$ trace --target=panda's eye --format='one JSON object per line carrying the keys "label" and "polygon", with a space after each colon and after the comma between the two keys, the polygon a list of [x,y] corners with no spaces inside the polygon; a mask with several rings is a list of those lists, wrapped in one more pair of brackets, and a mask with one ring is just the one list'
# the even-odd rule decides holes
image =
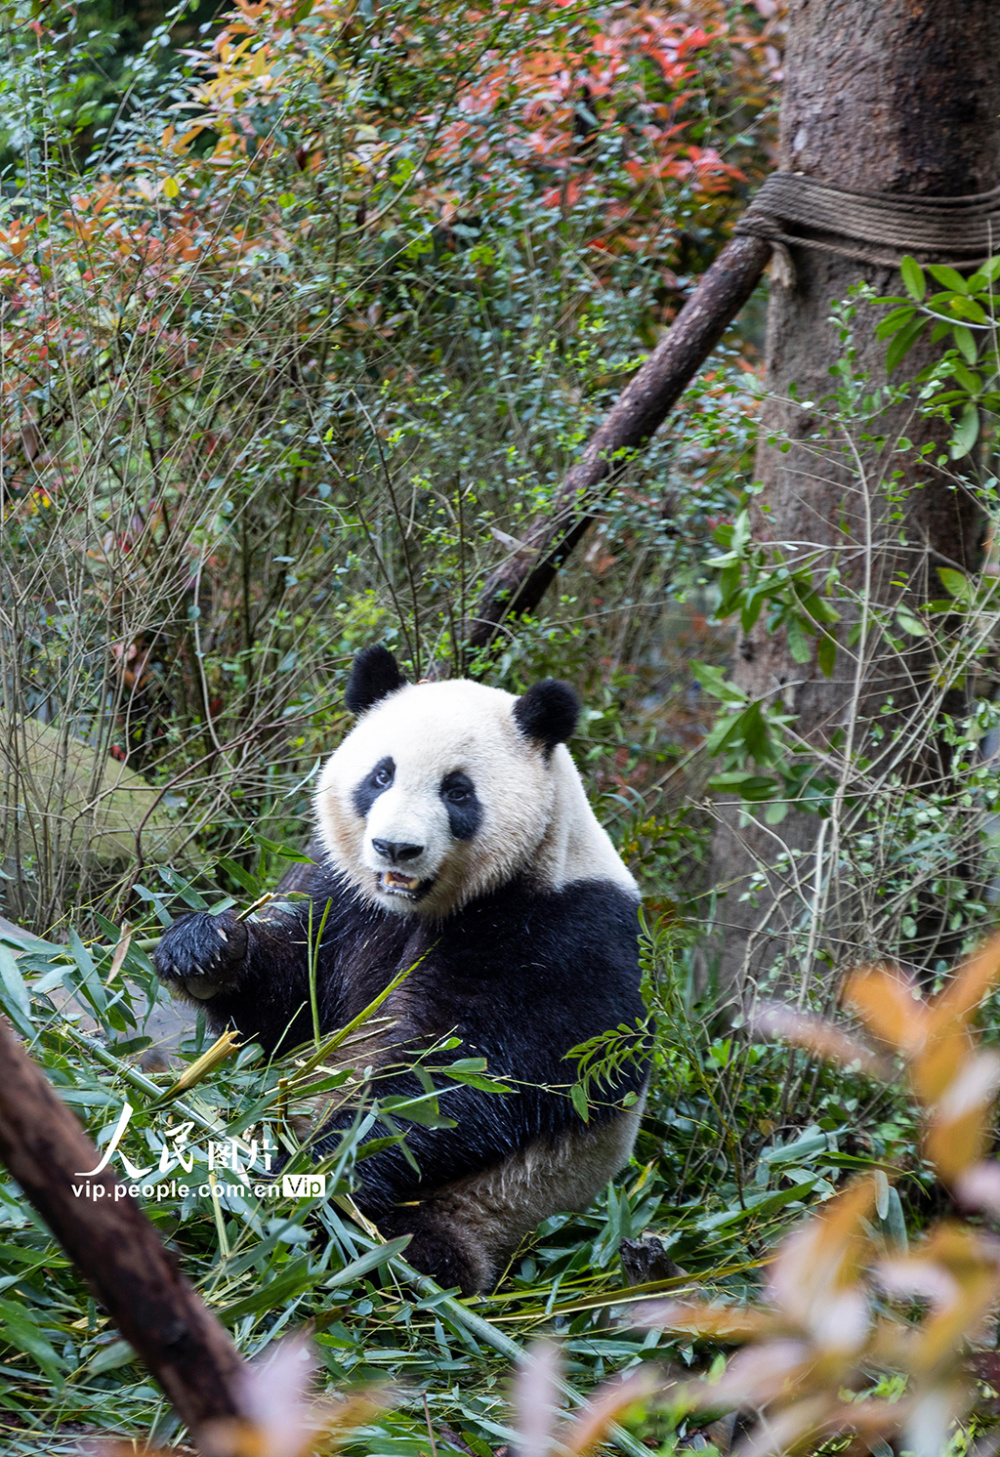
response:
{"label": "panda's eye", "polygon": [[351,797],[353,806],[358,816],[363,819],[367,817],[379,795],[394,783],[396,768],[395,762],[390,756],[386,756],[374,765],[356,786]]}
{"label": "panda's eye", "polygon": [[451,834],[458,840],[469,840],[476,834],[482,819],[482,808],[478,800],[474,784],[469,775],[460,770],[454,770],[445,775],[440,786],[440,795],[447,811]]}

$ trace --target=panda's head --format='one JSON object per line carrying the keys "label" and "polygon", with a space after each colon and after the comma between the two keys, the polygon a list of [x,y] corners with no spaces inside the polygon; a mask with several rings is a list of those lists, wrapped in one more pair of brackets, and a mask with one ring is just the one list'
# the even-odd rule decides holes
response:
{"label": "panda's head", "polygon": [[[320,834],[333,861],[367,900],[388,909],[441,919],[471,900],[536,868],[568,773],[579,783],[564,743],[575,729],[580,704],[571,687],[555,680],[541,681],[520,697],[463,679],[408,685],[389,651],[373,646],[357,656],[345,700],[360,721],[328,761],[320,777],[316,799]],[[584,812],[591,814],[580,789]]]}

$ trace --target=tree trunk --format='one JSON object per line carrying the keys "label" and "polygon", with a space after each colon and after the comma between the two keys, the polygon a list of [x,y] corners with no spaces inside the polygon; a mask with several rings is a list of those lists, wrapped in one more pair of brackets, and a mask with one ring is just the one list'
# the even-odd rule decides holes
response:
{"label": "tree trunk", "polygon": [[[831,307],[862,279],[883,295],[902,291],[896,272],[799,246],[793,250],[795,277],[788,287],[772,279],[765,352],[769,397],[763,416],[756,472],[764,487],[751,512],[756,540],[795,543],[788,557],[831,548],[817,572],[836,561],[851,598],[867,593],[873,605],[942,596],[937,566],[965,568],[975,563],[980,525],[975,503],[917,454],[922,443],[944,441],[942,425],[915,417],[910,401],[891,407],[877,428],[890,444],[863,443],[853,459],[843,430],[835,424],[826,450],[809,441],[825,422],[821,403],[835,387],[828,370],[842,350]],[[1000,181],[1000,7],[995,0],[865,0],[791,0],[781,123],[781,167],[851,190],[909,195],[957,196],[989,190]],[[828,938],[825,950],[834,964],[877,948],[859,944],[857,917],[832,907],[840,825],[794,809],[778,826],[740,822],[735,805],[721,805],[713,855],[722,933],[717,969],[721,988],[740,994],[799,937],[799,950],[785,969],[790,980],[809,976],[818,946],[802,930],[824,898]],[[856,752],[868,724],[891,696],[894,718],[940,710],[925,640],[910,638],[902,655],[869,637],[866,651],[848,640],[851,608],[838,629],[839,646],[832,678],[823,677],[815,661],[794,662],[784,631],[769,633],[765,613],[737,645],[734,681],[752,697],[782,705],[796,715],[795,730],[821,751],[838,732]],[[880,314],[862,306],[855,322],[856,365],[867,372],[874,387],[885,384],[884,345],[873,337]],[[911,378],[941,350],[925,333],[892,379]],[[884,488],[888,473],[899,469],[902,500],[893,507]],[[914,442],[909,452],[889,454],[901,434]],[[884,736],[883,769],[895,749]],[[920,773],[919,753],[903,767]]]}

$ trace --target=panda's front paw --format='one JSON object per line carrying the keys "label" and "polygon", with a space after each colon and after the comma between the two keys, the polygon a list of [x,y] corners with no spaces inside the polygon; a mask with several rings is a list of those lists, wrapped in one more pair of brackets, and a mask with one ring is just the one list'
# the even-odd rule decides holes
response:
{"label": "panda's front paw", "polygon": [[217,915],[194,913],[179,920],[165,932],[154,954],[154,965],[160,979],[173,988],[198,1001],[205,1001],[236,986],[245,960],[248,938],[246,927],[230,909]]}

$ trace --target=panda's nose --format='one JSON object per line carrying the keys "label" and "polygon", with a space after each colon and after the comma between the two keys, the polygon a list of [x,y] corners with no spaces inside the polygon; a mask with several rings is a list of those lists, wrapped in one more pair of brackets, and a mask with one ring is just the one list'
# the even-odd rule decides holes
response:
{"label": "panda's nose", "polygon": [[376,853],[394,864],[404,863],[413,860],[423,853],[424,846],[373,838],[371,843]]}

